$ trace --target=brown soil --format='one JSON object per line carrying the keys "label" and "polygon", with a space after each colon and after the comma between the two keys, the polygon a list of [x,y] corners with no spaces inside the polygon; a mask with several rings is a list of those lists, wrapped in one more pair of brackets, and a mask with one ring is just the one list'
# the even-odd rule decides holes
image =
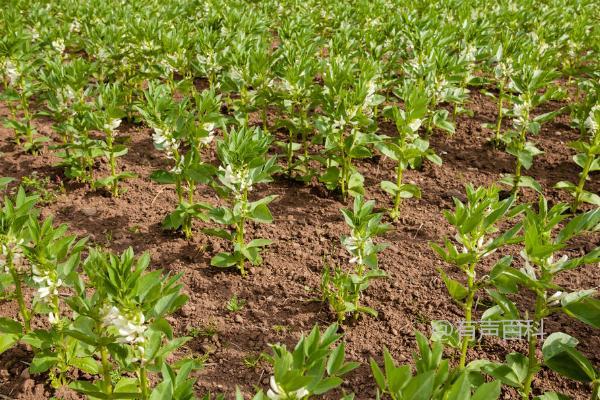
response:
{"label": "brown soil", "polygon": [[[43,216],[54,214],[57,222],[67,222],[75,234],[90,237],[92,242],[120,251],[131,245],[137,253],[149,250],[155,267],[174,273],[184,272],[183,282],[191,300],[171,319],[179,334],[201,333],[189,342],[182,353],[198,355],[210,353],[206,367],[198,374],[197,393],[224,393],[231,398],[237,384],[248,397],[255,384],[266,389],[270,372],[263,362],[253,368],[245,365],[244,360],[268,351],[268,343],[281,342],[291,346],[316,323],[326,326],[336,318],[317,300],[320,275],[325,262],[343,264],[349,259],[338,238],[347,231],[339,209],[347,205],[317,184],[307,186],[281,179],[256,189],[254,195],[278,194],[271,207],[275,220],[273,224],[250,226],[249,237],[271,238],[274,242],[265,252],[263,265],[252,269],[246,280],[231,271],[220,270],[209,266],[210,257],[228,245],[222,240],[196,232],[191,241],[161,230],[160,222],[176,203],[176,196],[172,187],[157,185],[148,179],[150,172],[166,164],[161,154],[154,149],[148,128],[121,127],[121,134],[131,136],[130,152],[119,161],[123,169],[137,173],[139,177],[125,183],[128,192],[116,199],[75,184],[65,183],[66,192],[43,208]],[[442,215],[442,210],[452,208],[452,196],[463,197],[464,184],[487,185],[499,180],[500,174],[512,171],[513,158],[486,144],[492,133],[481,128],[481,124],[495,121],[495,107],[487,98],[475,92],[472,96],[473,117],[459,117],[456,134],[451,138],[437,132],[432,138],[432,147],[443,157],[443,167],[425,165],[422,171],[408,171],[406,179],[421,186],[423,197],[406,201],[403,206],[403,217],[383,239],[391,245],[381,254],[380,264],[390,278],[373,283],[364,296],[364,303],[380,311],[377,318],[366,317],[344,328],[348,358],[360,362],[362,366],[348,377],[344,390],[356,392],[356,399],[375,399],[375,390],[368,363],[370,356],[381,362],[383,346],[388,347],[398,362],[410,362],[415,346],[414,331],[430,333],[429,321],[442,319],[458,322],[463,317],[460,309],[450,299],[436,269],[440,266],[457,278],[461,276],[434,255],[428,243],[454,234]],[[576,138],[578,133],[569,127],[568,116],[563,116],[543,127],[541,134],[534,139],[545,152],[528,173],[542,183],[551,202],[569,198],[551,187],[559,180],[575,180],[578,172],[566,143]],[[32,355],[23,346],[0,355],[0,394],[17,399],[42,399],[58,393],[43,384],[45,377],[30,377],[25,368]],[[22,152],[12,144],[9,130],[0,127],[0,176],[23,177],[34,172],[51,177],[56,188],[63,178],[59,169],[51,167],[57,160],[48,150],[35,157]],[[565,317],[552,317],[546,323],[546,335],[559,329],[580,339],[580,349],[596,365],[600,365],[600,336],[593,329]],[[393,163],[387,159],[376,157],[358,164],[366,178],[366,192],[383,208],[391,206],[390,198],[378,188],[380,180],[393,180]],[[534,395],[554,389],[577,399],[589,398],[589,389],[544,369],[534,381]],[[501,361],[509,351],[525,351],[524,343],[486,339],[468,355]],[[600,272],[597,266],[588,266],[560,279],[560,283],[569,289],[590,288],[599,285]],[[567,251],[574,255],[600,244],[597,234],[578,240]],[[236,315],[225,310],[225,304],[233,294],[247,301],[246,306]],[[2,304],[1,316],[16,317],[16,303],[7,301]],[[198,198],[215,204],[219,200],[211,190],[200,188]],[[38,123],[38,131],[51,135],[49,123]],[[592,179],[587,190],[600,190],[599,179]],[[391,125],[381,123],[382,129],[392,135]],[[505,399],[517,398],[509,389],[504,394]],[[211,337],[201,334],[212,329],[216,331]],[[526,200],[535,200],[534,193],[527,193]],[[547,108],[554,109],[562,104],[552,104]],[[97,169],[106,173],[106,164]]]}

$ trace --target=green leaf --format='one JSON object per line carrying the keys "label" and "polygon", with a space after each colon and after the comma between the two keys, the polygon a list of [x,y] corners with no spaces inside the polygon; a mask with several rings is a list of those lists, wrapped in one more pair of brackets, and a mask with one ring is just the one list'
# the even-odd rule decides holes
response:
{"label": "green leaf", "polygon": [[94,375],[98,374],[100,370],[98,362],[91,357],[75,357],[70,360],[70,364],[84,372]]}
{"label": "green leaf", "polygon": [[260,204],[257,206],[252,210],[250,218],[253,220],[264,223],[271,223],[273,219],[271,212],[265,204]]}
{"label": "green leaf", "polygon": [[381,189],[385,191],[387,193],[393,196],[395,196],[398,190],[399,190],[398,187],[395,183],[388,181],[385,180],[380,183]]}
{"label": "green leaf", "polygon": [[176,177],[170,172],[162,170],[161,170],[153,172],[150,176],[150,179],[160,184],[175,184],[176,182]]}
{"label": "green leaf", "polygon": [[201,232],[207,233],[206,234],[222,238],[228,240],[232,240],[232,236],[231,233],[223,229],[219,228],[206,228],[201,230],[203,231]]}
{"label": "green leaf", "polygon": [[7,185],[13,181],[14,181],[14,178],[8,177],[0,177],[0,189],[4,189]]}
{"label": "green leaf", "polygon": [[380,368],[376,362],[372,357],[370,361],[371,370],[374,378],[378,386],[381,391],[385,391],[386,387],[385,377],[384,377],[383,373]]}
{"label": "green leaf", "polygon": [[543,395],[537,396],[533,399],[536,400],[569,400],[571,399],[567,396],[554,392],[545,392]]}
{"label": "green leaf", "polygon": [[569,315],[597,329],[600,329],[600,300],[590,297],[584,297],[572,302],[567,294],[561,301],[563,310]]}
{"label": "green leaf", "polygon": [[44,372],[48,370],[58,362],[58,358],[56,354],[51,352],[40,352],[34,357],[30,365],[29,370],[30,372],[35,374]]}
{"label": "green leaf", "polygon": [[22,324],[15,320],[6,318],[1,318],[0,316],[0,332],[4,333],[13,334],[22,334],[23,330]]}
{"label": "green leaf", "polygon": [[254,239],[244,246],[247,248],[260,247],[262,247],[267,246],[271,244],[272,244],[272,240],[266,239]]}
{"label": "green leaf", "polygon": [[335,377],[329,377],[322,380],[311,390],[316,395],[323,394],[339,386],[343,383],[343,379],[333,376]]}
{"label": "green leaf", "polygon": [[355,196],[359,196],[364,194],[364,177],[358,172],[353,172],[350,176],[348,180],[348,191],[350,195]]}
{"label": "green leaf", "polygon": [[404,399],[409,400],[429,400],[432,394],[434,387],[435,371],[428,371],[424,373],[416,376],[407,384],[407,385],[403,391],[404,395]]}
{"label": "green leaf", "polygon": [[468,295],[468,290],[459,282],[453,279],[448,277],[446,273],[440,268],[437,268],[447,289],[452,298],[459,303],[463,299]]}
{"label": "green leaf", "polygon": [[545,365],[562,375],[568,378],[583,382],[589,382],[597,379],[597,374],[589,360],[584,357],[580,352],[575,349],[578,343],[576,339],[566,334],[559,332],[555,332],[546,338],[543,345],[542,350]]}
{"label": "green leaf", "polygon": [[421,192],[419,187],[413,184],[401,184],[399,188],[400,193],[400,197],[404,199],[415,198],[421,198]]}
{"label": "green leaf", "polygon": [[227,268],[225,267],[230,267],[236,264],[238,261],[237,257],[229,253],[222,252],[214,256],[211,260],[211,265],[213,266]]}
{"label": "green leaf", "polygon": [[485,383],[478,387],[473,396],[471,400],[494,400],[498,399],[501,393],[501,383],[498,381],[494,381]]}
{"label": "green leaf", "polygon": [[20,334],[9,334],[3,333],[1,334],[0,335],[0,354],[11,348],[18,343],[19,340],[21,336]]}
{"label": "green leaf", "polygon": [[467,378],[467,373],[461,373],[458,378],[451,386],[447,395],[447,400],[469,400],[471,397],[471,392],[470,388],[471,384]]}

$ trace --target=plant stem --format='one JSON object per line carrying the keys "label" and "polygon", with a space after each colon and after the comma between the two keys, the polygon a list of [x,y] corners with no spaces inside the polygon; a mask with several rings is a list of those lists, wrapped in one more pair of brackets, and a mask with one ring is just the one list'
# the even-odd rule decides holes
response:
{"label": "plant stem", "polygon": [[307,110],[303,107],[301,114],[301,133],[303,145],[304,157],[304,164],[306,164],[308,160],[308,143],[306,121],[308,117],[307,112]]}
{"label": "plant stem", "polygon": [[268,129],[268,125],[267,112],[267,108],[266,106],[262,108],[262,118],[263,128],[266,132]]}
{"label": "plant stem", "polygon": [[583,190],[589,171],[594,160],[594,156],[588,152],[586,161],[582,170],[580,174],[578,185],[576,189],[575,196],[574,200],[571,206],[571,212],[575,213],[581,203],[581,197]]}
{"label": "plant stem", "polygon": [[104,389],[106,394],[110,396],[112,393],[112,383],[110,374],[111,368],[110,370],[110,365],[108,359],[108,354],[105,346],[101,346],[100,350],[102,367],[103,381],[105,387]]}
{"label": "plant stem", "polygon": [[539,327],[544,311],[546,299],[545,292],[536,292],[536,299],[534,319],[532,323],[531,331],[529,335],[528,358],[528,369],[526,378],[523,385],[522,400],[528,400],[531,392],[531,385],[538,368],[538,362],[536,354],[537,345],[538,341],[535,333]]}
{"label": "plant stem", "polygon": [[595,380],[597,381],[592,382],[593,391],[592,393],[591,400],[600,400],[600,380]]}
{"label": "plant stem", "polygon": [[[475,287],[475,270],[476,262],[473,262],[469,267],[468,271],[467,286],[468,293],[467,298],[464,305],[465,319],[464,323],[468,327],[470,327],[472,319],[472,312],[474,297],[476,291]],[[459,369],[464,369],[466,362],[466,357],[468,349],[469,341],[467,337],[462,337],[461,350],[459,365]]]}
{"label": "plant stem", "polygon": [[396,182],[398,190],[397,190],[394,201],[394,207],[391,213],[391,215],[394,221],[397,221],[400,215],[400,214],[399,210],[402,199],[400,195],[400,187],[402,183],[403,175],[403,170],[400,163],[398,163],[397,170],[397,182]]}
{"label": "plant stem", "polygon": [[[244,189],[241,200],[242,204],[241,208],[242,210],[240,219],[236,226],[236,242],[240,248],[244,246],[245,242],[244,234],[245,216],[247,205],[247,196],[248,194],[247,189]],[[242,276],[246,276],[247,274],[245,270],[245,259],[243,254],[238,262],[238,268]]]}
{"label": "plant stem", "polygon": [[294,136],[293,132],[290,129],[288,141],[289,139],[289,141],[287,145],[287,173],[290,178],[292,174],[293,147],[294,139],[295,134]]}
{"label": "plant stem", "polygon": [[139,371],[139,378],[141,393],[141,398],[142,400],[146,400],[148,397],[148,385],[146,369],[142,366],[140,366]]}
{"label": "plant stem", "polygon": [[342,194],[343,201],[346,199],[346,194],[347,190],[346,185],[346,157],[344,145],[345,140],[343,129],[340,134],[338,145],[340,150],[341,160],[341,168],[339,180],[340,182],[340,187]]}
{"label": "plant stem", "polygon": [[503,81],[500,85],[499,93],[498,110],[497,122],[496,126],[495,139],[495,145],[498,146],[500,142],[500,138],[501,126],[503,115],[503,106],[504,90],[504,86]]}
{"label": "plant stem", "polygon": [[107,138],[106,137],[107,145],[107,149],[109,153],[109,161],[111,176],[113,179],[112,186],[112,190],[111,190],[113,197],[118,197],[118,183],[116,177],[116,165],[115,158],[113,150],[113,135],[112,130],[106,132]]}
{"label": "plant stem", "polygon": [[26,334],[31,331],[30,318],[29,311],[25,303],[22,291],[21,280],[18,272],[15,268],[13,264],[13,257],[11,252],[9,251],[7,258],[7,264],[11,273],[15,287],[15,292],[24,324],[24,330]]}
{"label": "plant stem", "polygon": [[[516,194],[519,189],[519,185],[521,177],[522,169],[522,165],[521,161],[519,157],[517,157],[517,160],[515,172],[513,187],[510,194]],[[522,150],[525,144],[526,140],[526,127],[523,127],[520,133],[520,138],[519,149]]]}

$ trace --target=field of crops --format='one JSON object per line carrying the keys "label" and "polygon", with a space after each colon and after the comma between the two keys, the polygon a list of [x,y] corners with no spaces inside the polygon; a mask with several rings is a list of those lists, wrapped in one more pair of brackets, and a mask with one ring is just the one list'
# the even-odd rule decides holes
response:
{"label": "field of crops", "polygon": [[600,399],[600,34],[600,3],[594,0],[359,0],[323,2],[315,0],[0,0],[0,383],[0,399],[289,400],[391,400]]}

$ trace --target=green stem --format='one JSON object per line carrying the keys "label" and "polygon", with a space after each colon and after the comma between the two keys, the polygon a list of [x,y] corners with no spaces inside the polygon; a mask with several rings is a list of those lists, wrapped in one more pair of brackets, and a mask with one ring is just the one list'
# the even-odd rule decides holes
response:
{"label": "green stem", "polygon": [[[510,194],[515,194],[518,192],[522,171],[522,164],[519,158],[517,156],[517,161],[515,170],[515,174],[514,178],[513,187]],[[522,150],[525,144],[526,140],[526,127],[523,127],[520,133],[520,138],[519,149]]]}
{"label": "green stem", "polygon": [[503,107],[504,89],[504,85],[502,84],[501,83],[500,88],[498,106],[498,113],[496,126],[495,139],[495,145],[498,146],[500,142],[501,122],[502,124],[503,114]]}
{"label": "green stem", "polygon": [[304,157],[304,163],[305,165],[308,161],[308,145],[306,123],[307,118],[308,118],[306,109],[304,107],[301,114],[301,125],[300,125],[302,130],[301,132],[303,145]]}
{"label": "green stem", "polygon": [[289,135],[289,141],[287,147],[287,173],[290,178],[292,174],[293,147],[294,139],[294,135],[292,131],[292,130],[290,130]]}
{"label": "green stem", "polygon": [[262,110],[262,118],[263,128],[266,132],[268,129],[268,125],[267,112],[267,108],[265,105]]}
{"label": "green stem", "polygon": [[[470,327],[472,320],[472,312],[474,297],[476,291],[475,284],[475,271],[476,261],[470,265],[468,272],[468,278],[467,285],[468,293],[467,298],[464,305],[465,319],[465,326]],[[464,368],[466,364],[466,357],[468,349],[469,343],[468,337],[462,337],[462,342],[459,366],[460,370]]]}
{"label": "green stem", "polygon": [[[192,228],[191,226],[192,222],[192,218],[189,214],[185,216],[183,223],[183,230],[185,235],[188,239],[192,237]],[[191,181],[187,181],[188,189],[188,201],[191,207],[194,203],[194,195],[195,187],[194,182],[190,180]]]}
{"label": "green stem", "polygon": [[528,369],[526,378],[523,385],[522,398],[524,400],[528,400],[531,392],[531,385],[534,377],[538,369],[538,362],[536,354],[537,345],[538,341],[535,333],[539,327],[544,311],[546,299],[545,293],[536,292],[536,296],[535,313],[531,328],[531,332],[528,339],[529,340],[528,353]]}
{"label": "green stem", "polygon": [[106,347],[102,346],[100,349],[102,368],[103,381],[104,385],[105,394],[109,395],[112,399],[112,390],[111,369],[108,359],[108,353]]}
{"label": "green stem", "polygon": [[[236,239],[237,243],[240,248],[244,246],[245,242],[244,234],[245,222],[246,217],[245,216],[247,205],[247,197],[248,193],[246,188],[242,195],[242,210],[240,220],[236,226]],[[246,276],[247,272],[245,270],[245,260],[243,254],[238,262],[238,268],[242,276]]]}
{"label": "green stem", "polygon": [[30,315],[24,299],[22,291],[21,280],[18,272],[14,267],[12,260],[12,254],[10,251],[7,258],[7,264],[11,273],[15,287],[15,295],[16,295],[19,307],[24,324],[24,330],[27,335],[31,330],[30,319]]}
{"label": "green stem", "polygon": [[112,186],[112,190],[111,190],[113,197],[118,197],[118,182],[116,178],[116,162],[113,150],[113,138],[112,131],[107,132],[107,149],[109,153],[109,161],[111,176],[113,179]]}
{"label": "green stem", "polygon": [[148,389],[149,391],[148,385],[147,374],[146,369],[142,366],[140,366],[139,371],[139,379],[141,391],[141,399],[144,400],[148,399]]}
{"label": "green stem", "polygon": [[581,173],[580,174],[578,185],[575,192],[575,197],[571,207],[571,213],[575,213],[581,203],[581,196],[583,192],[584,186],[592,164],[594,160],[593,154],[588,153],[587,158]]}
{"label": "green stem", "polygon": [[597,380],[592,383],[593,390],[591,400],[600,400],[600,380]]}
{"label": "green stem", "polygon": [[400,187],[402,183],[403,175],[403,170],[401,167],[400,162],[397,167],[397,182],[396,182],[398,190],[396,193],[394,201],[394,207],[391,213],[391,217],[392,217],[394,221],[397,221],[400,215],[399,209],[401,204],[402,199],[400,195]]}

